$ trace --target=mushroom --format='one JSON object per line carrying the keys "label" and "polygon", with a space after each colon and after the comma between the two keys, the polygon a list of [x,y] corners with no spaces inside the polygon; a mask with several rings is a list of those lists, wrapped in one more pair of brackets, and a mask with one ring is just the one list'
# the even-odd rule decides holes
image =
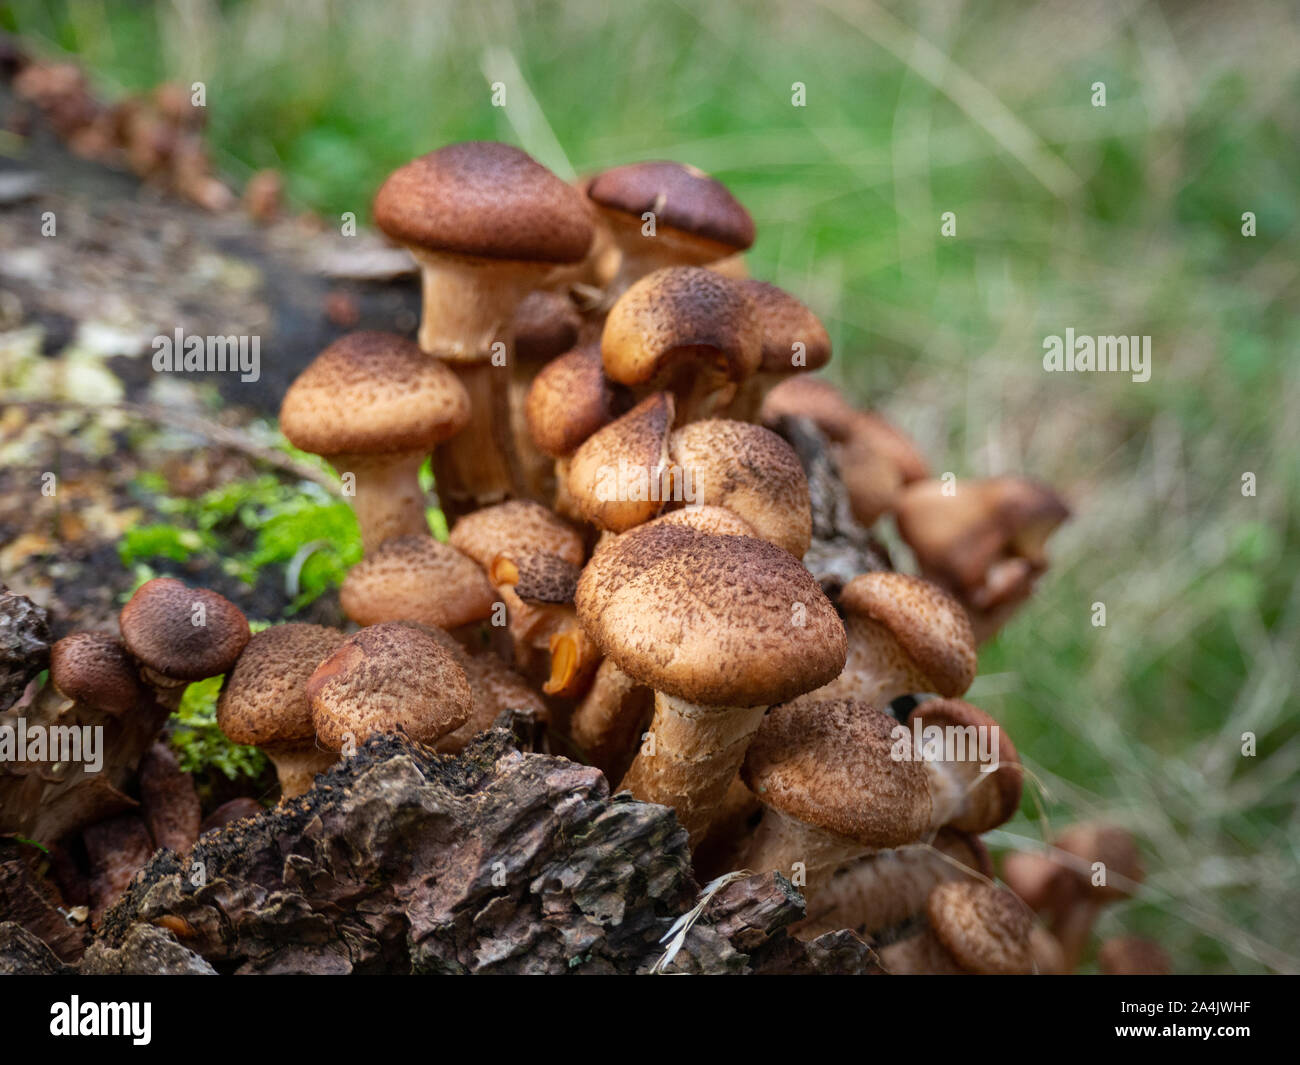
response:
{"label": "mushroom", "polygon": [[1002,858],[1002,880],[1036,913],[1055,914],[1073,898],[1073,877],[1069,870],[1044,852],[1012,851]]}
{"label": "mushroom", "polygon": [[[947,826],[973,833],[987,832],[1012,818],[1020,805],[1023,771],[1014,745],[999,724],[989,714],[959,699],[939,699],[922,700],[911,712],[906,726],[919,738],[932,801],[932,828]],[[930,756],[928,730],[939,729],[939,757]],[[945,737],[954,737],[954,749],[950,750]]]}
{"label": "mushroom", "polygon": [[183,854],[198,838],[201,821],[201,805],[190,774],[182,770],[175,755],[166,743],[155,743],[142,760],[139,772],[139,785],[141,812],[156,846]]}
{"label": "mushroom", "polygon": [[743,284],[701,268],[679,267],[660,270],[645,277],[628,289],[611,309],[600,340],[605,374],[613,381],[631,388],[638,396],[666,390],[674,393],[678,425],[712,416],[730,405],[741,383],[761,365],[762,331],[755,307]]}
{"label": "mushroom", "polygon": [[99,822],[84,829],[82,835],[90,870],[91,926],[98,928],[105,912],[125,891],[138,872],[147,864],[155,849],[154,843],[143,820],[136,813],[126,812]]}
{"label": "mushroom", "polygon": [[306,684],[318,666],[346,640],[343,632],[306,623],[289,623],[270,627],[254,635],[225,681],[216,706],[217,724],[232,742],[260,747],[275,765],[283,799],[295,797],[310,789],[316,775],[326,770],[338,759],[336,753],[318,746]]}
{"label": "mushroom", "polygon": [[1098,951],[1098,964],[1106,975],[1168,975],[1172,972],[1172,964],[1166,952],[1157,943],[1138,937],[1120,937],[1109,939],[1102,943]]}
{"label": "mushroom", "polygon": [[744,421],[758,421],[766,394],[778,384],[792,376],[819,370],[829,362],[831,355],[830,337],[820,319],[801,301],[781,288],[764,281],[748,280],[741,282],[755,306],[761,331],[761,356],[758,369],[742,384],[727,416]]}
{"label": "mushroom", "polygon": [[607,170],[586,182],[586,192],[608,224],[621,255],[618,273],[610,285],[611,294],[617,296],[637,280],[663,266],[713,264],[749,249],[755,238],[753,219],[723,184],[702,171],[688,165],[664,161],[650,161],[626,165]]}
{"label": "mushroom", "polygon": [[159,702],[174,712],[189,683],[226,673],[235,663],[251,637],[246,617],[234,604],[216,592],[202,588],[190,588],[174,578],[155,578],[141,585],[119,614],[119,626],[125,647],[141,665],[143,677],[156,690]]}
{"label": "mushroom", "polygon": [[[634,756],[639,738],[652,719],[654,711],[654,691],[627,675],[612,659],[604,658],[596,669],[592,683],[569,719],[569,733],[588,761],[600,769],[610,781],[622,780]],[[567,665],[553,665],[553,674],[564,675]]]}
{"label": "mushroom", "polygon": [[472,643],[478,638],[481,623],[491,615],[497,596],[483,571],[470,556],[426,534],[400,536],[386,541],[349,571],[340,589],[340,605],[347,616],[362,627],[390,621],[410,620],[448,630],[463,642]]}
{"label": "mushroom", "polygon": [[346,639],[308,678],[305,691],[311,704],[312,718],[320,744],[335,753],[377,734],[402,732],[417,743],[431,744],[464,724],[470,717],[473,697],[467,676],[449,647],[416,625],[390,621],[365,628]]}
{"label": "mushroom", "polygon": [[555,555],[572,565],[581,566],[585,556],[582,533],[536,501],[513,500],[476,511],[459,519],[450,531],[449,544],[472,559],[486,572],[499,554],[535,551]]}
{"label": "mushroom", "polygon": [[788,551],[796,558],[802,558],[811,543],[812,520],[808,481],[794,449],[775,433],[758,425],[727,419],[710,419],[689,423],[673,433],[668,444],[674,478],[684,481],[680,494],[686,504],[725,507],[751,526],[755,535]]}
{"label": "mushroom", "polygon": [[1072,896],[1052,914],[1051,931],[1061,943],[1068,971],[1075,969],[1083,956],[1093,927],[1102,908],[1111,903],[1129,897],[1133,888],[1144,880],[1144,872],[1136,841],[1130,833],[1118,826],[1101,823],[1085,823],[1068,827],[1058,837],[1055,844],[1057,851],[1074,859]]}
{"label": "mushroom", "polygon": [[49,678],[58,692],[75,703],[119,718],[139,705],[147,697],[139,679],[136,663],[119,640],[106,633],[92,632],[77,632],[58,640],[50,649]]}
{"label": "mushroom", "polygon": [[919,935],[893,943],[880,951],[881,965],[889,972],[897,974],[934,973],[972,973],[996,975],[1028,974],[1034,971],[1034,957],[1031,945],[1033,922],[1028,910],[1011,892],[974,880],[956,880],[934,887],[926,904],[927,928]]}
{"label": "mushroom", "polygon": [[1045,545],[1053,530],[1070,515],[1068,507],[1050,488],[1024,478],[1000,477],[958,482],[952,495],[944,482],[930,480],[915,483],[903,491],[896,506],[899,532],[914,552],[924,575],[952,590],[969,610],[981,640],[991,635],[1029,595],[1038,576],[1047,568]]}
{"label": "mushroom", "polygon": [[945,827],[937,833],[932,843],[907,845],[874,853],[839,869],[816,895],[808,899],[806,917],[791,928],[798,938],[808,940],[835,929],[849,928],[868,936],[902,923],[923,912],[932,889],[939,884],[976,874],[988,878],[993,872],[987,849],[977,836]]}
{"label": "mushroom", "polygon": [[295,380],[285,395],[280,412],[281,429],[293,445],[326,458],[341,475],[352,474],[355,479],[353,504],[366,553],[376,550],[387,538],[428,532],[424,496],[418,480],[419,470],[431,448],[461,432],[470,420],[470,399],[463,386],[447,368],[424,355],[415,344],[395,335],[376,331],[347,334],[326,348]]}
{"label": "mushroom", "polygon": [[806,697],[811,700],[854,698],[883,709],[899,695],[932,692],[951,698],[963,694],[974,680],[977,665],[974,636],[961,605],[939,587],[919,578],[894,572],[880,571],[855,576],[841,591],[839,601],[848,634],[848,659],[844,670],[831,683]]}
{"label": "mushroom", "polygon": [[621,533],[653,518],[679,488],[671,474],[668,447],[675,406],[672,394],[659,391],[589,437],[575,452],[568,465],[566,481],[567,498],[578,514],[602,530]]}
{"label": "mushroom", "polygon": [[688,526],[698,531],[716,535],[731,535],[770,539],[766,537],[760,537],[754,526],[732,510],[722,506],[701,504],[667,512],[652,520],[649,525],[667,524]]}
{"label": "mushroom", "polygon": [[714,536],[683,525],[663,524],[627,532],[597,553],[584,568],[574,599],[584,630],[626,674],[655,691],[655,711],[649,735],[619,787],[646,801],[672,805],[694,842],[699,842],[741,763],[766,708],[825,683],[843,667],[845,648],[843,625],[814,579],[789,553],[762,540],[738,536]]}
{"label": "mushroom", "polygon": [[451,365],[470,395],[472,415],[467,431],[441,444],[434,456],[435,479],[444,508],[453,515],[518,494],[524,487],[512,436],[509,402],[510,369],[516,360],[512,324],[520,304],[535,289],[544,287],[558,266],[582,263],[593,241],[591,212],[580,191],[571,187],[517,148],[493,142],[451,144],[414,160],[390,174],[376,196],[372,210],[376,224],[393,239],[407,246],[420,264],[423,282],[423,309],[419,335],[420,348]]}
{"label": "mushroom", "polygon": [[797,864],[803,866],[802,889],[813,897],[838,867],[873,852],[902,846],[920,840],[930,828],[931,806],[924,769],[920,763],[892,758],[894,719],[862,702],[844,700],[832,702],[801,701],[773,707],[758,730],[743,763],[742,778],[766,808],[743,859],[743,866],[760,871],[775,870],[789,877]]}
{"label": "mushroom", "polygon": [[549,362],[532,381],[525,403],[525,415],[530,438],[539,449],[556,460],[567,458],[589,437],[631,406],[625,389],[612,383],[605,376],[598,343],[590,343],[573,349]]}

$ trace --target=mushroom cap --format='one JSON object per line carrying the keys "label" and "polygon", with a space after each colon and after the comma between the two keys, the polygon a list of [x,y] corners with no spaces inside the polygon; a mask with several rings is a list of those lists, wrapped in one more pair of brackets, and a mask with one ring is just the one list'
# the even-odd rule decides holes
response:
{"label": "mushroom cap", "polygon": [[301,744],[312,740],[316,734],[305,686],[316,667],[345,641],[345,635],[337,630],[307,623],[288,623],[270,627],[254,635],[223,683],[216,711],[218,726],[232,742],[262,747]]}
{"label": "mushroom cap", "polygon": [[924,457],[911,439],[883,416],[873,411],[858,411],[852,423],[849,440],[860,448],[871,450],[889,462],[898,472],[904,484],[909,484],[929,477],[929,469]]}
{"label": "mushroom cap", "polygon": [[809,487],[803,467],[792,447],[773,431],[751,423],[726,419],[708,419],[689,423],[673,433],[669,445],[670,456],[694,491],[691,503],[726,507],[750,524],[757,535],[801,558],[811,543],[812,522]]}
{"label": "mushroom cap", "polygon": [[421,533],[387,539],[349,571],[340,589],[340,603],[345,615],[362,626],[405,620],[451,629],[488,618],[498,597],[483,571],[475,561],[454,547]]}
{"label": "mushroom cap", "polygon": [[671,491],[668,482],[668,443],[675,412],[675,400],[670,392],[657,392],[590,436],[572,455],[565,481],[569,499],[581,516],[604,530],[621,533],[656,516]]}
{"label": "mushroom cap", "polygon": [[1091,874],[1074,873],[1085,893],[1100,901],[1112,901],[1129,896],[1128,888],[1109,880],[1113,874],[1139,884],[1144,878],[1144,869],[1136,841],[1128,831],[1118,826],[1096,822],[1072,825],[1063,830],[1055,842],[1056,848],[1074,856],[1090,866],[1099,862],[1105,866],[1107,882],[1103,885],[1093,884]]}
{"label": "mushroom cap", "polygon": [[606,209],[640,218],[646,212],[655,212],[657,227],[666,227],[718,245],[716,259],[750,248],[755,238],[755,227],[750,215],[721,182],[695,167],[668,161],[648,161],[620,166],[600,173],[586,183],[587,194],[594,203]]}
{"label": "mushroom cap", "polygon": [[[826,365],[832,354],[830,337],[820,319],[799,299],[775,285],[760,280],[748,280],[741,282],[756,307],[762,335],[760,370],[774,373],[791,373],[817,370]],[[794,361],[796,343],[803,346],[803,362],[797,366]]]}
{"label": "mushroom cap", "polygon": [[513,330],[516,358],[521,361],[539,362],[553,359],[570,350],[578,340],[582,319],[576,307],[565,293],[539,288],[528,294],[516,309],[513,321]]}
{"label": "mushroom cap", "polygon": [[991,772],[992,780],[978,785],[977,790],[967,794],[967,809],[951,822],[953,827],[972,833],[986,832],[1010,820],[1018,809],[1021,801],[1023,772],[1017,751],[1009,736],[993,717],[977,707],[957,698],[925,699],[914,707],[908,719],[909,728],[918,719],[924,728],[934,725],[943,727],[996,729],[998,768]]}
{"label": "mushroom cap", "polygon": [[801,821],[873,849],[898,847],[922,839],[929,830],[931,807],[924,769],[920,762],[892,758],[897,720],[857,699],[825,702],[803,701],[773,707],[765,717],[746,754],[741,776],[762,802]]}
{"label": "mushroom cap", "polygon": [[572,604],[581,567],[557,555],[542,551],[501,552],[493,561],[488,575],[495,585],[512,585],[515,595],[526,603],[544,605]]}
{"label": "mushroom cap", "polygon": [[480,509],[462,517],[451,530],[449,541],[451,545],[471,558],[486,571],[498,554],[536,550],[556,555],[575,565],[581,565],[585,554],[582,534],[543,505],[529,500],[510,500],[502,503]]}
{"label": "mushroom cap", "polygon": [[782,417],[804,417],[812,420],[831,442],[840,443],[847,441],[852,435],[860,413],[830,382],[822,378],[802,374],[789,377],[774,386],[764,397],[760,418],[766,423],[772,424]]}
{"label": "mushroom cap", "polygon": [[470,416],[470,399],[463,385],[445,365],[421,351],[415,343],[393,334],[372,331],[347,334],[330,345],[297,377],[285,394],[280,413],[281,430],[294,446],[318,455],[389,453],[426,451],[465,428]]}
{"label": "mushroom cap", "polygon": [[730,535],[760,538],[752,525],[733,511],[723,506],[705,505],[693,505],[661,515],[648,524],[667,524],[688,526],[701,532],[717,535]]}
{"label": "mushroom cap", "polygon": [[114,716],[120,716],[138,705],[144,699],[144,691],[134,662],[121,641],[106,633],[94,632],[77,632],[62,638],[51,647],[49,670],[51,683],[65,697]]}
{"label": "mushroom cap", "polygon": [[663,524],[635,529],[610,542],[585,566],[575,597],[578,618],[589,637],[630,676],[653,689],[699,704],[728,707],[774,704],[821,686],[839,673],[846,659],[846,639],[842,623],[812,575],[787,552],[762,540],[736,536],[714,536],[684,525]]}
{"label": "mushroom cap", "polygon": [[470,685],[473,697],[473,707],[469,717],[465,723],[439,740],[436,745],[439,751],[453,753],[460,751],[473,736],[491,727],[498,716],[507,709],[530,711],[540,722],[549,720],[549,711],[541,697],[529,685],[525,678],[508,666],[491,651],[473,656],[464,653],[461,663]]}
{"label": "mushroom cap", "polygon": [[1075,893],[1076,887],[1071,873],[1046,853],[1035,851],[1011,851],[1002,858],[1002,880],[1033,910],[1040,913],[1058,907]]}
{"label": "mushroom cap", "polygon": [[962,879],[941,884],[932,890],[926,908],[931,929],[942,944],[964,970],[975,973],[1008,975],[1029,973],[1034,968],[1030,942],[1033,921],[1029,910],[1015,895],[1004,889],[976,881]]}
{"label": "mushroom cap", "polygon": [[762,352],[762,331],[755,307],[743,284],[699,267],[666,267],[644,277],[631,286],[611,308],[602,333],[601,348],[605,372],[611,380],[630,386],[644,385],[664,376],[684,362],[707,365],[731,381],[739,381],[758,369]]}
{"label": "mushroom cap", "polygon": [[203,588],[191,588],[174,578],[155,578],[142,585],[120,612],[119,621],[122,638],[129,652],[146,667],[163,676],[180,681],[195,681],[225,673],[233,666],[251,636],[246,617],[234,604],[216,592]]}
{"label": "mushroom cap", "polygon": [[399,621],[367,627],[347,638],[313,673],[305,685],[318,738],[327,749],[339,751],[350,734],[358,744],[375,734],[401,732],[420,743],[430,744],[464,724],[472,711],[472,692],[465,672],[443,643],[418,627]]}
{"label": "mushroom cap", "polygon": [[961,605],[950,595],[929,581],[897,572],[879,571],[855,576],[840,592],[840,605],[847,611],[870,619],[887,628],[907,656],[929,680],[932,692],[949,697],[963,694],[974,680],[977,664],[976,643],[969,619]]}
{"label": "mushroom cap", "polygon": [[589,437],[613,420],[620,412],[620,389],[605,377],[599,345],[594,343],[575,348],[554,359],[539,371],[529,388],[525,401],[525,416],[530,436],[540,450],[551,457],[560,458],[572,453]]}
{"label": "mushroom cap", "polygon": [[388,176],[374,199],[373,220],[388,236],[401,243],[444,253],[497,260],[550,263],[577,263],[585,257],[594,235],[591,213],[581,193],[516,147],[494,142],[467,142],[448,145],[409,162]]}

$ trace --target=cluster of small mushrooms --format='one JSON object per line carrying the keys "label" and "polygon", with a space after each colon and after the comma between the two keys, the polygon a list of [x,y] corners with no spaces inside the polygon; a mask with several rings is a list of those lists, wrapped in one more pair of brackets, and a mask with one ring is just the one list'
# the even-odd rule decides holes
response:
{"label": "cluster of small mushrooms", "polygon": [[[225,673],[217,720],[232,741],[261,747],[275,763],[285,801],[310,789],[314,775],[376,733],[395,732],[452,753],[509,708],[546,723],[552,750],[599,766],[616,790],[672,807],[688,835],[700,880],[733,870],[778,871],[799,885],[809,906],[799,936],[847,926],[874,938],[888,972],[1060,972],[1077,962],[1080,933],[1097,901],[1051,877],[1030,906],[997,883],[980,835],[1013,817],[1021,799],[1022,769],[1011,742],[987,713],[960,699],[975,679],[977,648],[1025,598],[1046,566],[1044,543],[1069,511],[1050,488],[1015,477],[938,482],[911,441],[877,414],[857,410],[815,372],[831,359],[831,338],[815,314],[792,294],[746,276],[742,255],[755,238],[752,218],[721,182],[689,166],[657,161],[617,167],[570,186],[516,147],[462,142],[417,158],[387,177],[373,204],[376,224],[419,261],[424,291],[418,342],[383,332],[350,333],[330,345],[296,379],[282,401],[281,426],[290,442],[331,462],[353,503],[366,554],[341,586],[341,605],[357,632],[289,622],[251,635],[243,614],[217,594],[162,578],[143,585],[121,614],[122,639],[72,637],[93,684],[134,659],[164,701],[195,679]],[[877,567],[833,581],[802,562],[814,537],[809,482],[795,449],[771,427],[799,418],[822,435],[862,526],[892,515],[921,575]],[[896,729],[915,724],[1000,736],[995,766],[972,746],[963,758],[899,758]],[[450,541],[431,536],[418,473],[430,454]],[[56,660],[55,684],[74,698],[81,690]]]}

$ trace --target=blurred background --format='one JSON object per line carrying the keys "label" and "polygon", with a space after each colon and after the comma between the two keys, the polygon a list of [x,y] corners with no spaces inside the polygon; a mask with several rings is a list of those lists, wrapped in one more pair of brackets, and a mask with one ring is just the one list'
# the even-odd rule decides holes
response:
{"label": "blurred background", "polygon": [[[916,439],[936,470],[961,477],[1020,472],[1050,482],[1070,500],[1076,515],[1051,542],[1052,565],[1033,599],[981,654],[981,674],[968,697],[1002,721],[1034,774],[1020,816],[990,840],[1005,848],[1076,820],[1105,817],[1139,837],[1149,873],[1139,897],[1105,910],[1097,934],[1144,934],[1166,947],[1177,972],[1295,971],[1300,964],[1300,708],[1296,690],[1300,643],[1300,243],[1300,14],[1293,3],[871,3],[847,0],[792,4],[392,2],[381,5],[250,0],[161,4],[3,0],[0,25],[46,55],[75,57],[107,98],[170,80],[207,85],[209,148],[218,171],[238,186],[257,170],[277,169],[293,204],[330,219],[352,210],[364,221],[381,178],[411,157],[453,140],[485,138],[515,142],[565,177],[647,157],[681,160],[716,174],[748,206],[759,228],[749,270],[798,294],[822,316],[836,345],[831,375],[857,399],[885,413]],[[252,500],[281,522],[242,559],[282,563],[346,509],[278,510],[266,483],[246,496],[209,495],[124,540],[124,565],[223,548],[205,536]],[[1043,337],[1065,332],[1152,336],[1152,379],[1042,372]],[[347,562],[315,556],[317,590],[328,587]],[[492,107],[490,85],[504,83],[508,106]],[[942,213],[955,213],[956,236],[940,235]],[[1093,626],[1093,603],[1106,604],[1106,626]],[[1254,757],[1241,755],[1244,733],[1258,739]],[[1242,235],[1244,212],[1254,212],[1256,236]],[[1244,473],[1256,475],[1256,495],[1242,495]]]}

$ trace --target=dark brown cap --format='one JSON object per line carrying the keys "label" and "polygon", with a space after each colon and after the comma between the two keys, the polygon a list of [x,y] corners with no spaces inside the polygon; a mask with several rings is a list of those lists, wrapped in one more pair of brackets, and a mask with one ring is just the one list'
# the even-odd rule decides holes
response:
{"label": "dark brown cap", "polygon": [[390,453],[430,450],[462,429],[470,419],[470,397],[453,372],[436,359],[422,352],[416,344],[396,335],[380,332],[360,332],[345,335],[325,349],[293,382],[283,400],[279,418],[282,431],[294,446],[318,455]]}
{"label": "dark brown cap", "polygon": [[340,605],[348,617],[362,626],[406,619],[451,630],[489,617],[497,597],[480,566],[462,552],[427,535],[415,534],[388,539],[349,571],[340,589]]}
{"label": "dark brown cap", "polygon": [[741,775],[761,801],[801,821],[873,849],[898,847],[922,839],[929,830],[931,807],[924,769],[920,762],[892,758],[896,720],[858,700],[823,702],[803,700],[771,708],[748,749]]}
{"label": "dark brown cap", "polygon": [[526,603],[538,605],[559,605],[572,604],[581,568],[568,560],[546,551],[501,552],[494,560],[489,570],[490,581],[499,587],[505,585],[512,586],[516,596]]}
{"label": "dark brown cap", "polygon": [[[764,281],[747,280],[742,282],[756,309],[762,337],[760,370],[772,373],[793,373],[816,370],[826,365],[831,358],[831,343],[829,335],[818,317],[803,302],[779,287]],[[802,346],[802,363],[796,364],[794,360],[797,346]]]}
{"label": "dark brown cap", "polygon": [[232,667],[251,637],[247,619],[235,605],[216,592],[202,588],[191,588],[173,578],[156,578],[141,585],[120,613],[119,624],[123,640],[130,653],[150,670],[177,681],[195,681],[225,673]]}
{"label": "dark brown cap", "polygon": [[601,207],[640,218],[645,212],[655,212],[657,227],[663,226],[717,245],[716,259],[750,248],[755,238],[755,228],[751,216],[723,184],[702,171],[688,165],[664,161],[649,161],[620,166],[601,173],[585,183],[588,196]]}
{"label": "dark brown cap", "polygon": [[521,301],[515,313],[513,324],[516,357],[521,361],[540,362],[551,360],[572,349],[578,340],[582,319],[577,309],[565,293],[539,289],[532,292]]}
{"label": "dark brown cap", "polygon": [[554,359],[541,369],[530,386],[525,402],[525,415],[530,436],[540,450],[551,457],[560,458],[571,454],[589,437],[613,420],[629,404],[622,400],[626,390],[606,379],[599,344],[589,344],[574,349]]}
{"label": "dark brown cap", "polygon": [[574,599],[583,629],[630,676],[655,689],[696,703],[731,707],[775,704],[816,688],[834,678],[845,666],[846,639],[842,623],[812,575],[789,553],[762,540],[736,536],[714,536],[683,525],[663,524],[628,531],[600,550],[585,567]]}
{"label": "dark brown cap", "polygon": [[395,241],[439,252],[490,259],[550,263],[575,263],[585,258],[593,236],[591,217],[580,193],[518,148],[495,142],[468,142],[449,145],[416,159],[390,174],[376,196],[373,207],[374,222]]}
{"label": "dark brown cap", "polygon": [[53,645],[50,651],[50,679],[56,689],[67,698],[118,717],[139,705],[144,696],[136,665],[121,642],[109,634],[95,632],[78,632],[62,638]]}

